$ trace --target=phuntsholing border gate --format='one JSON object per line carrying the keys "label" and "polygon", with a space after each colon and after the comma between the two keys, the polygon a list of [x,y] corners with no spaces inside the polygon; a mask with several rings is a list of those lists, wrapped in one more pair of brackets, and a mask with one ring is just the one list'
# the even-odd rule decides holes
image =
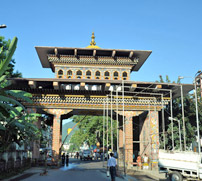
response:
{"label": "phuntsholing border gate", "polygon": [[[16,78],[12,79],[12,89],[20,89],[32,93],[33,97],[33,103],[25,105],[29,111],[52,115],[53,121],[52,149],[58,155],[61,144],[62,124],[62,120],[70,117],[73,115],[91,115],[104,116],[103,122],[105,130],[104,139],[104,143],[108,142],[107,137],[107,128],[106,128],[108,117],[110,117],[117,121],[118,135],[118,148],[112,148],[115,150],[117,149],[119,156],[119,165],[129,167],[133,165],[133,154],[149,155],[151,164],[153,168],[157,168],[158,162],[159,138],[159,120],[162,120],[164,138],[165,138],[164,107],[169,104],[171,105],[171,117],[172,115],[172,99],[176,97],[180,96],[180,88],[179,84],[151,82],[135,82],[130,80],[130,75],[132,71],[138,71],[153,51],[136,50],[104,49],[96,46],[94,32],[89,46],[85,48],[51,47],[35,47],[43,68],[50,68],[55,74],[55,78]],[[33,151],[33,158],[39,158],[39,149],[36,144]],[[183,85],[184,94],[193,89],[193,85]]]}

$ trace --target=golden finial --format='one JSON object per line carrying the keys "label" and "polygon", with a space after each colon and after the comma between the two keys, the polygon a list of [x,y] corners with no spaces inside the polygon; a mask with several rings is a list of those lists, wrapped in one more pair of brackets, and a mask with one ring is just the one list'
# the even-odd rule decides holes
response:
{"label": "golden finial", "polygon": [[93,46],[95,46],[96,45],[94,33],[93,31],[92,33],[90,45]]}
{"label": "golden finial", "polygon": [[101,47],[96,46],[95,38],[94,33],[95,32],[92,32],[91,40],[90,45],[85,48],[96,48],[94,49],[99,48]]}

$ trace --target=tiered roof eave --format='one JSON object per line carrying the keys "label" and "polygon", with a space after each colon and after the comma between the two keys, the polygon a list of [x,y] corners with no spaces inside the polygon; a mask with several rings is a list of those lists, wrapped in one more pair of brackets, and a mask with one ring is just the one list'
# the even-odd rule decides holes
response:
{"label": "tiered roof eave", "polygon": [[111,49],[104,49],[82,48],[62,47],[50,47],[36,46],[35,48],[39,57],[40,60],[43,68],[52,68],[53,71],[53,67],[52,64],[49,60],[47,56],[51,54],[59,57],[61,55],[66,55],[78,57],[81,56],[100,57],[111,57],[115,59],[118,57],[121,58],[131,59],[133,61],[137,61],[137,65],[136,63],[132,68],[131,71],[138,71],[152,52],[151,50],[131,50]]}

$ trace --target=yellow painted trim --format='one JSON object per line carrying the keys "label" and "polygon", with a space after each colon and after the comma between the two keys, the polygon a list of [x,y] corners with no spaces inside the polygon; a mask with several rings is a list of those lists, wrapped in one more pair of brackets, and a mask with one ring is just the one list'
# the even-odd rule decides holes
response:
{"label": "yellow painted trim", "polygon": [[[53,97],[61,97],[59,95],[55,94],[41,94],[42,98],[43,96],[47,97],[45,96],[50,97],[48,96]],[[81,95],[62,95],[65,97],[85,97],[87,96]],[[96,98],[105,98],[108,96],[89,96],[93,98],[95,97]],[[33,96],[40,96],[37,94],[33,94]]]}
{"label": "yellow painted trim", "polygon": [[[34,96],[49,96],[60,97],[58,94],[31,94]],[[62,96],[69,97],[85,97],[87,96],[81,95],[64,95]],[[95,97],[96,99],[96,97],[101,98],[105,98],[108,96],[89,96],[93,98]],[[124,96],[124,99],[132,99],[135,97],[129,96]],[[138,97],[138,99],[153,99],[150,97]],[[122,99],[122,96],[118,96],[118,98]],[[168,97],[164,98],[165,99],[171,100],[169,99],[171,98],[166,98]],[[117,98],[117,96],[114,96],[114,98]]]}

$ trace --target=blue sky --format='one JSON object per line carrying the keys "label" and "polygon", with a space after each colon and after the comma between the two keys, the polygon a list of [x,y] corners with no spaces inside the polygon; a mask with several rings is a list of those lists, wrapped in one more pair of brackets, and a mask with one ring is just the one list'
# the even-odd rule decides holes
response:
{"label": "blue sky", "polygon": [[[138,72],[132,73],[131,80],[138,81],[152,82],[158,80],[160,74],[164,77],[168,74],[171,80],[177,80],[177,76],[194,76],[197,71],[202,68],[202,60],[201,56],[202,48],[202,0],[111,0],[104,0],[100,1],[94,0],[79,0],[75,1],[65,0],[17,0],[7,0],[1,2],[0,24],[7,24],[7,29],[0,29],[0,35],[5,36],[6,39],[18,36],[18,46],[14,57],[16,61],[16,69],[23,73],[23,77],[30,78],[53,78],[54,74],[51,70],[42,68],[38,57],[34,47],[37,46],[74,47],[85,47],[89,45],[92,31],[94,31],[96,37],[95,42],[102,48],[123,49],[146,50],[152,50],[152,53],[145,63]],[[191,79],[185,79],[182,83],[190,83]]]}

